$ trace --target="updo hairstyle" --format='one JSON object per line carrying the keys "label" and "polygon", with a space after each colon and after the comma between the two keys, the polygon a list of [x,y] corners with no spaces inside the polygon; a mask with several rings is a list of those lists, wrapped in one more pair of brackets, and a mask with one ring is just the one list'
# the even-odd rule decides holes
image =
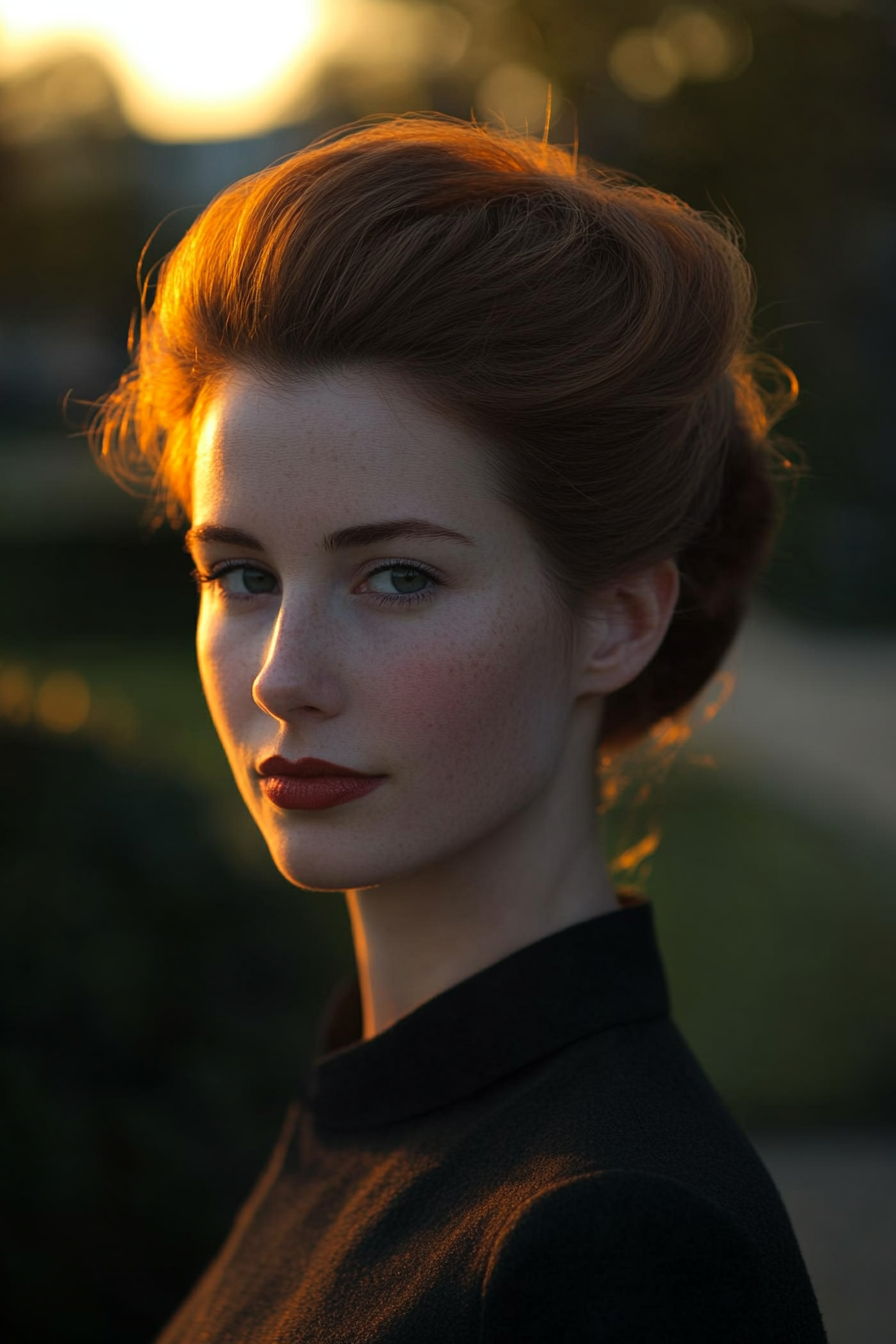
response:
{"label": "updo hairstyle", "polygon": [[767,560],[779,513],[776,479],[790,465],[771,444],[768,431],[796,387],[786,369],[770,391],[758,379],[770,363],[749,354],[754,279],[730,223],[547,144],[447,118],[410,116],[339,132],[227,188],[208,206],[160,268],[153,305],[144,313],[132,368],[99,406],[91,433],[103,466],[125,486],[148,482],[174,522],[189,516],[194,442],[205,399],[223,373],[242,365],[282,378],[364,364],[396,370],[433,407],[487,436],[498,493],[527,520],[558,592],[572,609],[589,589],[671,555],[678,559],[682,589],[670,628],[655,657],[634,681],[607,698],[600,747],[617,751],[693,700],[718,668],[744,616],[750,586]]}

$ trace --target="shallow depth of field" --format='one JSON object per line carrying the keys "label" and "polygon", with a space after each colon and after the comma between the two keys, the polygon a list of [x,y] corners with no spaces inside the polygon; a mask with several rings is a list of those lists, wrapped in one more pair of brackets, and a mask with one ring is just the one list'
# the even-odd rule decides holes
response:
{"label": "shallow depth of field", "polygon": [[636,0],[332,0],[293,6],[289,23],[262,2],[240,45],[224,21],[204,82],[180,78],[172,52],[206,40],[196,4],[166,7],[134,38],[122,7],[77,6],[51,42],[39,27],[42,8],[0,1],[0,861],[2,1050],[0,1332],[10,1344],[148,1344],[212,1254],[265,1159],[314,1048],[315,1023],[332,985],[352,968],[347,922],[338,895],[298,893],[279,877],[240,801],[201,698],[192,645],[196,600],[179,534],[144,524],[141,507],[99,474],[78,431],[87,404],[124,368],[140,250],[151,268],[221,187],[360,114],[432,109],[542,132],[550,105],[550,138],[739,221],[759,283],[758,329],[765,348],[796,368],[802,399],[782,427],[810,470],[793,492],[779,547],[743,635],[676,742],[657,738],[619,766],[625,787],[600,821],[621,882],[636,881],[653,900],[677,1019],[722,1095],[754,1138],[788,1202],[834,1344],[884,1344],[892,1338],[896,1125],[896,470],[889,371],[896,356],[896,23],[887,6],[867,0],[733,0],[723,5],[675,5]]}

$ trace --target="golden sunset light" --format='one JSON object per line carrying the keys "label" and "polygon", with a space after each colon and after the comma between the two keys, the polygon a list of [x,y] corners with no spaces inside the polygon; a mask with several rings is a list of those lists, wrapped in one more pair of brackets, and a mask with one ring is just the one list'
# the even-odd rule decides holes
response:
{"label": "golden sunset light", "polygon": [[526,1344],[618,1339],[698,1344],[896,1344],[896,476],[890,370],[896,361],[896,0],[0,0],[0,1012],[4,1026],[0,1151],[7,1242],[0,1344],[226,1344],[273,1340]]}
{"label": "golden sunset light", "polygon": [[139,133],[157,140],[215,139],[252,134],[265,129],[301,97],[313,61],[310,55],[320,28],[321,0],[255,0],[251,7],[228,0],[213,7],[175,0],[158,0],[151,10],[117,0],[0,0],[0,73],[11,74],[73,50],[96,56],[106,65],[116,83],[127,119]]}

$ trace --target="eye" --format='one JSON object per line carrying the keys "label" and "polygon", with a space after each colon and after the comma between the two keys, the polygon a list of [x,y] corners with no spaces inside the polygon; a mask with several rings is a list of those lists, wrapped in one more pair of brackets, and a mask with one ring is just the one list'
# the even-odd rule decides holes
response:
{"label": "eye", "polygon": [[272,574],[265,570],[252,566],[245,565],[231,569],[220,577],[220,585],[224,591],[235,594],[252,594],[267,593],[275,591],[277,586],[276,580]]}
{"label": "eye", "polygon": [[246,562],[234,561],[217,566],[210,573],[193,572],[193,576],[199,585],[209,585],[217,589],[223,596],[236,598],[262,595],[276,592],[278,588],[277,580],[271,572],[258,566]]}
{"label": "eye", "polygon": [[373,591],[382,593],[405,594],[415,593],[423,590],[431,581],[430,576],[421,570],[407,566],[395,566],[376,572],[367,578]]}
{"label": "eye", "polygon": [[364,580],[366,589],[380,601],[388,603],[406,603],[424,600],[430,597],[440,582],[436,575],[419,565],[405,562],[389,562],[370,572]]}

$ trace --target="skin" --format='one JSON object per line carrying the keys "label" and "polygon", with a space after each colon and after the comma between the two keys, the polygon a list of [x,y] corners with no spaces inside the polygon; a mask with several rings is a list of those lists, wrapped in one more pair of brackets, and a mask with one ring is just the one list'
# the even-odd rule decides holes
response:
{"label": "skin", "polygon": [[[671,558],[596,591],[574,619],[557,599],[525,521],[495,495],[488,472],[487,444],[423,404],[397,374],[356,368],[279,382],[247,369],[234,370],[206,401],[197,444],[190,543],[198,569],[207,575],[228,560],[248,565],[203,584],[196,645],[204,692],[239,788],[284,877],[301,888],[347,892],[368,1038],[430,998],[521,947],[570,925],[619,908],[599,845],[594,761],[603,697],[632,680],[657,650],[675,607],[679,575]],[[274,753],[292,760],[311,755],[386,779],[372,794],[324,811],[286,811],[265,799],[256,766]],[[327,551],[323,538],[340,529],[406,517],[427,520],[465,535],[468,541],[412,536]],[[207,526],[237,529],[255,539],[257,546],[201,538]],[[412,603],[381,600],[414,589],[427,595]],[[426,566],[440,582],[414,576],[413,565]],[[371,573],[390,560],[400,567]]]}

